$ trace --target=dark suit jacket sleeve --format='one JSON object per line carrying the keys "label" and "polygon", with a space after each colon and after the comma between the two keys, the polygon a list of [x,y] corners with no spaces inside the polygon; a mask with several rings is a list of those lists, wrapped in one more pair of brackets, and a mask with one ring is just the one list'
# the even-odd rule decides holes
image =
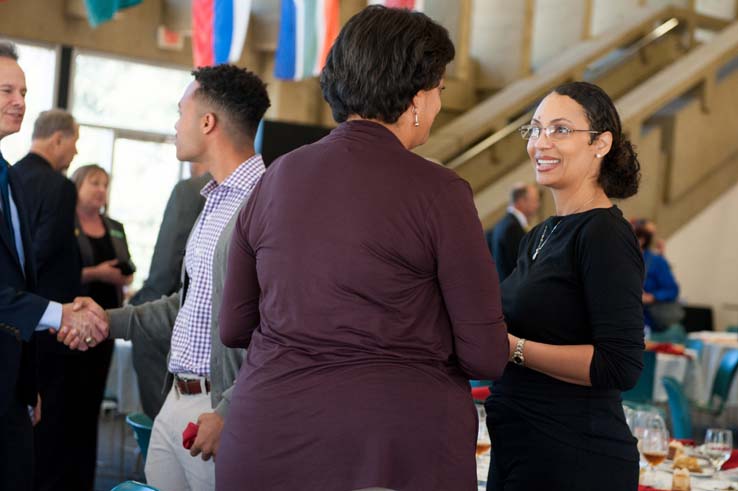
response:
{"label": "dark suit jacket sleeve", "polygon": [[27,292],[19,291],[9,286],[1,285],[0,290],[0,333],[5,332],[5,333],[19,337],[25,341],[29,341],[48,305],[49,301],[36,295]]}
{"label": "dark suit jacket sleeve", "polygon": [[129,302],[134,305],[139,305],[145,302],[155,300],[179,290],[181,265],[185,250],[188,237],[202,206],[203,199],[199,194],[200,180],[191,182],[181,180],[173,189],[165,209],[151,262],[149,275],[142,287]]}
{"label": "dark suit jacket sleeve", "polygon": [[525,233],[515,217],[507,217],[510,218],[501,224],[502,228],[499,232],[495,232],[494,248],[493,253],[501,282],[511,274],[516,265],[517,261],[519,245]]}
{"label": "dark suit jacket sleeve", "polygon": [[[69,236],[70,230],[74,230],[75,226],[76,200],[76,190],[74,185],[70,180],[61,180],[59,186],[50,186],[45,189],[48,195],[44,197],[34,232],[33,249],[37,270],[41,272],[46,271],[47,264],[51,261],[59,261],[59,257],[63,254],[63,250],[66,245],[60,238]],[[71,261],[76,258],[67,258]]]}

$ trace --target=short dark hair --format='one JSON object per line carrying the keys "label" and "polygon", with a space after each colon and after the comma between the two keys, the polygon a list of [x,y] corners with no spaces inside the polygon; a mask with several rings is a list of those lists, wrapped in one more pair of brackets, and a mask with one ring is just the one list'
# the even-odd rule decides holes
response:
{"label": "short dark hair", "polygon": [[269,106],[270,102],[265,83],[254,73],[230,64],[221,64],[214,66],[196,68],[192,73],[199,85],[195,95],[214,106],[216,110],[221,111],[238,132],[245,134],[253,141],[259,124]]}
{"label": "short dark hair", "polygon": [[512,205],[522,199],[526,197],[531,186],[529,184],[519,183],[514,185],[510,193],[510,204]]}
{"label": "short dark hair", "polygon": [[77,124],[72,114],[65,110],[61,109],[51,109],[40,113],[34,124],[32,136],[32,140],[48,138],[58,131],[60,131],[66,136],[73,136],[76,132]]}
{"label": "short dark hair", "polygon": [[[608,197],[619,199],[627,198],[636,194],[638,190],[640,179],[640,164],[635,151],[629,140],[623,135],[621,120],[612,100],[599,86],[586,82],[578,81],[564,84],[554,89],[555,93],[572,98],[583,108],[591,129],[600,132],[609,131],[613,137],[611,149],[602,160],[598,182]],[[598,136],[593,134],[589,142],[593,142]]]}
{"label": "short dark hair", "polygon": [[386,123],[394,123],[407,109],[418,91],[431,89],[438,86],[445,72],[446,66],[455,57],[455,51],[446,29],[422,13],[374,5],[366,8],[350,19],[340,32],[328,55],[320,80],[323,96],[330,106],[335,120],[340,123],[346,121],[353,114],[369,119],[377,119]]}
{"label": "short dark hair", "polygon": [[0,41],[0,58],[9,58],[17,62],[19,58],[16,46],[15,44],[9,41]]}

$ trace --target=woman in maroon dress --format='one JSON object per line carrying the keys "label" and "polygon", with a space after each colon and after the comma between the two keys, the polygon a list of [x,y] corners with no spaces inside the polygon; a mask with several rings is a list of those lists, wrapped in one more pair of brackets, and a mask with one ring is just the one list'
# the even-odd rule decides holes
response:
{"label": "woman in maroon dress", "polygon": [[475,447],[477,420],[467,378],[498,379],[508,359],[508,342],[500,305],[497,275],[487,249],[469,185],[456,174],[409,151],[427,140],[433,121],[440,109],[445,68],[455,51],[445,30],[423,14],[372,6],[347,22],[331,51],[321,77],[322,91],[340,125],[326,138],[284,156],[271,165],[240,214],[232,240],[220,322],[220,336],[227,346],[249,348],[238,378],[216,461],[216,489],[345,491],[377,486],[399,490],[476,490]]}

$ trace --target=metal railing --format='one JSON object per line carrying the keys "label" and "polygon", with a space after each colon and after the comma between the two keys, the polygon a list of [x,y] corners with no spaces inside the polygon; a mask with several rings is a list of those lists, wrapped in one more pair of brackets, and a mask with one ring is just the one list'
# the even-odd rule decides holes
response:
{"label": "metal railing", "polygon": [[[533,112],[527,112],[480,141],[449,161],[445,165],[451,169],[455,169],[488,150],[494,145],[518,130],[519,127],[528,122],[532,119]],[[652,44],[678,27],[681,23],[676,17],[672,17],[655,28],[640,39],[628,46],[616,60],[598,69],[592,79],[634,57],[643,49]],[[595,60],[590,66],[596,64]]]}

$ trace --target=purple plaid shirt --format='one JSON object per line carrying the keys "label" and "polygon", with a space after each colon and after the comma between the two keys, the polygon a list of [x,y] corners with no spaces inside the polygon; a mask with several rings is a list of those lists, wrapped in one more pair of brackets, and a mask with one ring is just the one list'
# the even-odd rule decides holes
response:
{"label": "purple plaid shirt", "polygon": [[213,179],[200,191],[206,200],[203,210],[194,227],[187,245],[185,256],[185,267],[190,280],[184,304],[180,309],[173,328],[169,366],[169,371],[175,374],[190,373],[206,377],[210,372],[212,284],[212,274],[213,258],[217,242],[223,230],[243,201],[248,198],[254,186],[265,170],[261,155],[257,154],[248,159],[219,185]]}

